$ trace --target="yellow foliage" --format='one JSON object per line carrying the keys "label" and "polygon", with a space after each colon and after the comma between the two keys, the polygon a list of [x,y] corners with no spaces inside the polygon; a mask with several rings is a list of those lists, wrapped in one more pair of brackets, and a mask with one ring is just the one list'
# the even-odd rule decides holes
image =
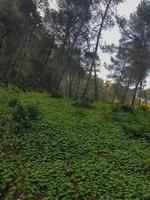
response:
{"label": "yellow foliage", "polygon": [[141,102],[139,107],[139,102],[137,102],[136,101],[135,106],[140,108],[144,110],[146,110],[150,109],[150,103],[146,104],[145,102]]}

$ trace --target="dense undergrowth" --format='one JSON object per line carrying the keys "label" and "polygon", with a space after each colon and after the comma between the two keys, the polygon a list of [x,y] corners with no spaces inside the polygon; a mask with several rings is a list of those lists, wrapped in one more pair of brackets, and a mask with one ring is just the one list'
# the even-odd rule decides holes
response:
{"label": "dense undergrowth", "polygon": [[29,92],[23,92],[16,88],[6,88],[0,87],[0,186],[0,195],[2,200],[97,200],[131,200],[150,200],[150,147],[149,143],[150,137],[150,111],[136,109],[122,108],[108,104],[98,103],[93,103],[91,107],[85,108],[78,106],[79,102],[75,103],[65,99],[56,99],[45,93]]}

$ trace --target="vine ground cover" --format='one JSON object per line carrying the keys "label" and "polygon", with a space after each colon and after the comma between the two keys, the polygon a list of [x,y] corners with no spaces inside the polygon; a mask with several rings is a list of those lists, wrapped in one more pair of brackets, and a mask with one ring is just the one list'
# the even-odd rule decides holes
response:
{"label": "vine ground cover", "polygon": [[[150,200],[150,147],[149,143],[150,135],[150,111],[135,110],[126,112],[120,109],[116,109],[109,104],[98,103],[94,103],[91,109],[86,109],[74,107],[72,102],[66,99],[57,99],[51,98],[47,93],[29,92],[23,92],[15,88],[6,88],[0,87],[0,199],[5,200],[117,200]],[[16,97],[25,110],[28,105],[33,105],[37,107],[41,117],[32,122],[29,116],[21,119],[26,122],[20,120],[17,125],[17,121],[13,121],[13,114],[15,109],[13,104]],[[16,132],[11,125],[13,122],[19,128]],[[24,126],[26,124],[31,126]]]}

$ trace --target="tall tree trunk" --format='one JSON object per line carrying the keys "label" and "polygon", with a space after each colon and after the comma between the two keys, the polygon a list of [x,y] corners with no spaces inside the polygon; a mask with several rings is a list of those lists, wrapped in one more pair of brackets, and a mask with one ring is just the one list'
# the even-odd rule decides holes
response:
{"label": "tall tree trunk", "polygon": [[49,47],[47,55],[45,61],[43,68],[43,70],[41,74],[40,80],[40,84],[39,87],[41,88],[43,84],[45,76],[46,69],[48,65],[49,59],[51,55],[52,49],[53,48],[55,39],[53,35],[53,37],[51,43]]}
{"label": "tall tree trunk", "polygon": [[[56,72],[55,78],[54,78],[51,90],[52,92],[57,93],[59,89],[60,85],[66,71],[66,67],[64,62],[65,58],[66,54],[67,56],[66,48],[67,42],[69,35],[69,24],[67,28],[66,27],[66,32],[63,44],[61,48],[62,53],[59,63],[59,67],[61,64],[62,71],[60,71],[60,76],[58,72],[58,74]],[[57,74],[58,76],[58,77],[57,79]]]}
{"label": "tall tree trunk", "polygon": [[109,1],[106,6],[104,14],[102,18],[102,20],[101,25],[100,25],[98,34],[96,44],[94,53],[93,58],[91,62],[90,72],[89,72],[86,84],[85,83],[85,87],[83,91],[82,98],[86,98],[85,97],[87,93],[90,80],[92,75],[93,67],[94,67],[96,58],[99,45],[99,43],[102,32],[105,20],[106,19],[109,8],[112,1],[113,0],[109,0]]}
{"label": "tall tree trunk", "polygon": [[114,95],[113,96],[112,103],[114,103],[116,97],[118,92],[119,86],[121,82],[122,78],[123,77],[126,65],[126,61],[121,72],[121,74],[117,83],[117,85],[115,89]]}
{"label": "tall tree trunk", "polygon": [[[62,82],[65,72],[66,71],[64,67],[63,71],[61,72],[60,76],[58,77],[58,80],[57,80],[57,77],[54,79],[57,80],[56,85],[55,85],[55,81],[54,81],[54,84],[53,84],[54,88],[52,90],[54,93],[57,93],[59,89],[61,82]],[[57,75],[56,75],[57,76]]]}
{"label": "tall tree trunk", "polygon": [[77,84],[75,97],[79,97],[79,93],[80,89],[81,79],[80,74],[79,77],[77,79]]}
{"label": "tall tree trunk", "polygon": [[52,49],[53,48],[55,39],[53,35],[52,41],[49,48],[47,56],[46,55],[45,66],[47,66],[48,65],[49,59],[51,55]]}
{"label": "tall tree trunk", "polygon": [[[79,36],[81,32],[82,28],[84,24],[82,23],[81,22],[81,26],[80,26],[78,31],[74,38],[73,42],[70,48],[71,49],[68,49],[64,54],[64,58],[67,54],[68,59],[67,59],[66,63],[63,64],[63,68],[61,73],[60,78],[59,78],[55,88],[55,92],[57,92],[63,79],[63,77],[66,71],[66,67],[68,62],[68,60],[70,60],[72,53],[73,50],[75,45],[77,42]],[[68,35],[69,35],[68,31],[66,31],[66,35],[64,43],[62,49],[66,49],[65,48],[67,41]]]}
{"label": "tall tree trunk", "polygon": [[[82,30],[82,28],[84,25],[84,21],[82,21],[80,25],[79,29],[76,34],[74,38],[73,42],[69,50],[65,52],[67,53],[65,54],[69,57],[67,58],[70,58],[72,54],[72,52],[76,43],[77,43],[78,38]],[[55,89],[56,92],[58,90],[60,85],[63,78],[64,73],[65,75],[66,69],[67,63],[66,63],[63,68],[60,78]],[[69,29],[67,29],[66,32],[65,40],[64,41],[64,45],[62,46],[66,46],[67,40],[69,33]],[[108,8],[112,0],[109,0],[110,2],[108,6]],[[106,18],[105,13],[104,14],[104,18]],[[105,22],[102,22],[102,27],[104,23]],[[64,49],[63,47],[62,49]]]}
{"label": "tall tree trunk", "polygon": [[15,55],[12,59],[11,64],[9,66],[6,77],[6,78],[7,83],[11,77],[14,66],[17,65],[17,62],[23,51],[25,43],[26,43],[27,35],[25,34],[24,38],[21,44],[17,50],[17,51]]}
{"label": "tall tree trunk", "polygon": [[29,37],[28,42],[25,43],[27,43],[25,49],[24,47],[24,52],[22,58],[22,59],[17,72],[15,78],[15,80],[18,80],[20,78],[22,71],[23,65],[25,61],[27,54],[29,50],[30,44],[31,44],[34,32],[34,29],[32,29],[30,34]]}
{"label": "tall tree trunk", "polygon": [[68,75],[66,74],[65,87],[65,94],[67,98],[68,92]]}
{"label": "tall tree trunk", "polygon": [[75,45],[77,42],[79,36],[81,32],[82,28],[84,24],[83,22],[82,22],[79,28],[79,29],[75,35],[73,42],[70,49],[69,55],[73,54],[72,53],[73,48],[74,50]]}
{"label": "tall tree trunk", "polygon": [[95,91],[95,95],[94,93],[95,98],[94,98],[96,102],[98,99],[98,85],[97,78],[96,65],[94,63],[94,83],[95,87],[94,85]]}
{"label": "tall tree trunk", "polygon": [[73,85],[75,76],[75,73],[70,74],[72,73],[70,73],[69,87],[69,98],[72,98],[74,96],[74,92],[73,87],[74,89]]}
{"label": "tall tree trunk", "polygon": [[141,105],[141,101],[142,93],[142,89],[143,83],[141,79],[140,85],[139,98],[139,108]]}
{"label": "tall tree trunk", "polygon": [[69,98],[72,98],[72,83],[73,79],[71,73],[69,75]]}
{"label": "tall tree trunk", "polygon": [[136,96],[138,89],[139,84],[141,80],[140,78],[136,83],[136,85],[134,91],[133,98],[132,99],[131,106],[134,106],[136,98]]}
{"label": "tall tree trunk", "polygon": [[148,104],[148,100],[146,91],[144,91],[145,102],[147,106]]}
{"label": "tall tree trunk", "polygon": [[0,53],[1,53],[5,39],[6,38],[6,34],[4,33],[3,32],[0,42]]}
{"label": "tall tree trunk", "polygon": [[129,78],[128,83],[125,90],[123,97],[122,96],[121,106],[123,106],[125,102],[127,93],[128,93],[129,87],[134,73],[134,71],[133,69]]}

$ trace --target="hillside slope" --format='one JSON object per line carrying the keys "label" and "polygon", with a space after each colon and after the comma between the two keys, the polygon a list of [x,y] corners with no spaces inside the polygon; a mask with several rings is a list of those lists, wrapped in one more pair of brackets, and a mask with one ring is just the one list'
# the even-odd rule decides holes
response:
{"label": "hillside slope", "polygon": [[150,147],[149,143],[150,135],[150,111],[121,109],[117,107],[113,107],[109,104],[95,103],[92,108],[81,108],[73,106],[73,102],[67,100],[50,98],[48,94],[44,93],[30,92],[23,92],[14,88],[1,88],[0,89],[0,191],[1,199],[6,200],[89,200],[121,200],[125,199],[146,200],[150,199],[150,181],[149,177],[150,173]]}

